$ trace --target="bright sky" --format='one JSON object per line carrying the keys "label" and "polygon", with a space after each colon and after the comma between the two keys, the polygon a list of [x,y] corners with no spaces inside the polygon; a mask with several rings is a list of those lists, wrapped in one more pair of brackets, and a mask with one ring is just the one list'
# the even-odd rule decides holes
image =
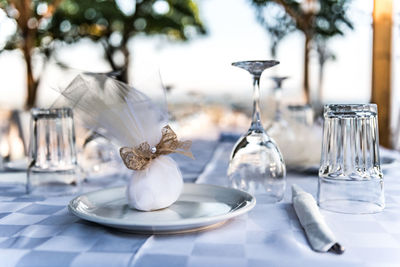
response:
{"label": "bright sky", "polygon": [[[269,42],[266,34],[255,20],[254,12],[247,0],[201,0],[199,4],[201,16],[210,33],[191,42],[178,44],[162,43],[159,38],[137,38],[130,44],[133,54],[132,83],[140,89],[158,90],[160,82],[160,73],[164,84],[174,85],[176,95],[191,91],[199,92],[208,96],[229,94],[234,97],[251,96],[250,77],[245,71],[230,66],[231,62],[252,59],[269,59]],[[354,0],[351,13],[354,22],[355,30],[347,33],[346,37],[337,37],[328,44],[336,54],[337,60],[327,63],[324,84],[324,101],[329,102],[368,102],[370,95],[371,78],[372,12],[373,0]],[[264,95],[270,93],[271,83],[268,78],[273,75],[283,75],[292,77],[285,84],[284,98],[290,102],[298,102],[302,94],[303,38],[298,32],[283,41],[279,48],[277,59],[281,62],[279,66],[265,72],[261,86]],[[7,52],[0,55],[0,106],[21,106],[24,98],[24,69],[19,52]],[[66,48],[58,52],[58,57],[77,70],[94,71],[108,71],[108,66],[102,59],[102,51],[98,46],[86,41]],[[65,74],[51,64],[46,69],[46,75],[42,82],[39,103],[49,103],[57,94],[48,88],[63,88],[72,79],[75,72]],[[400,49],[396,48],[400,38],[400,25],[399,20],[400,4],[395,7],[394,40],[394,74],[399,68]],[[312,59],[312,87],[316,88],[317,76],[316,59]],[[393,80],[394,96],[398,95],[400,83],[397,78]],[[1,24],[0,39],[7,27]]]}

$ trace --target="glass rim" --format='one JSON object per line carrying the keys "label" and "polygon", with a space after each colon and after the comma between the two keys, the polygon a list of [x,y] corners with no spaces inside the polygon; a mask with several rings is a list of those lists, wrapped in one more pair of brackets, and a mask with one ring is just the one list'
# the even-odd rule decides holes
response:
{"label": "glass rim", "polygon": [[377,113],[377,105],[373,103],[369,103],[371,104],[328,104],[324,106],[324,116],[338,116],[342,115],[351,116],[374,115],[378,114]]}
{"label": "glass rim", "polygon": [[42,117],[55,118],[72,117],[73,112],[71,108],[67,107],[62,107],[60,108],[33,108],[31,109],[31,113],[32,117]]}
{"label": "glass rim", "polygon": [[309,104],[294,104],[292,105],[288,105],[287,108],[292,111],[300,111],[307,110],[311,109],[311,105]]}

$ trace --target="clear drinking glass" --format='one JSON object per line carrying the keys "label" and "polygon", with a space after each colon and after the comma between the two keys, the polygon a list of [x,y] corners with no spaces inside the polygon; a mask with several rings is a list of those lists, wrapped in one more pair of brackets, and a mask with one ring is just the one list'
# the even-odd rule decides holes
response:
{"label": "clear drinking glass", "polygon": [[312,127],[314,122],[314,113],[310,105],[290,105],[286,108],[288,108],[288,114],[289,120],[309,127]]}
{"label": "clear drinking glass", "polygon": [[29,151],[29,159],[27,191],[28,193],[40,195],[58,195],[73,194],[78,192],[80,188],[80,172],[77,161],[75,146],[75,136],[72,110],[70,108],[38,109],[31,109],[31,133]]}
{"label": "clear drinking glass", "polygon": [[374,104],[354,104],[352,105],[326,105],[324,111],[324,120],[323,141],[319,174],[318,195],[318,203],[321,208],[337,212],[358,214],[367,213],[375,213],[383,210],[384,202],[383,175],[380,168],[379,145],[377,113],[377,106]]}
{"label": "clear drinking glass", "polygon": [[282,200],[285,191],[286,181],[286,171],[284,162],[281,154],[276,144],[266,133],[261,123],[259,102],[260,96],[260,92],[259,83],[262,72],[267,69],[280,63],[276,61],[245,61],[232,63],[232,65],[247,70],[253,77],[253,112],[251,125],[247,133],[240,138],[235,145],[231,154],[230,162],[227,173],[232,186],[239,189],[244,190],[256,195],[263,194],[263,201],[273,203]]}
{"label": "clear drinking glass", "polygon": [[81,167],[85,177],[85,181],[92,182],[97,181],[103,184],[108,183],[105,181],[114,182],[119,178],[122,178],[126,174],[130,173],[128,168],[127,170],[124,165],[119,154],[118,147],[114,145],[111,141],[96,133],[90,135],[84,143],[82,152],[78,154],[79,164]]}

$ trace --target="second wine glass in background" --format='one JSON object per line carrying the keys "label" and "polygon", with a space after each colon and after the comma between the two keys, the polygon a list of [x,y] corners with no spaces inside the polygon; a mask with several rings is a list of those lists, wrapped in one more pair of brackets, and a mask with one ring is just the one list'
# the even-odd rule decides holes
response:
{"label": "second wine glass in background", "polygon": [[274,76],[270,78],[276,83],[273,88],[275,103],[275,112],[266,129],[267,133],[276,141],[283,155],[287,169],[292,171],[301,172],[307,172],[311,171],[316,173],[318,169],[320,158],[321,137],[322,133],[322,129],[313,123],[313,111],[310,105],[290,105],[284,108],[281,102],[282,98],[283,82],[289,78],[286,76]]}

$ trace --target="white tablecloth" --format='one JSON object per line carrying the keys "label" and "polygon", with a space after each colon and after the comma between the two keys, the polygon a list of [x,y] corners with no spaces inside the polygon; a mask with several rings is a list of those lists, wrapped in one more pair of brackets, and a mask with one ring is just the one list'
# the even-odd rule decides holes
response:
{"label": "white tablecloth", "polygon": [[[146,241],[137,254],[134,261],[134,266],[279,266],[400,266],[400,184],[399,169],[393,168],[385,176],[386,208],[382,213],[367,215],[350,215],[322,211],[328,224],[342,244],[346,247],[346,252],[341,255],[314,252],[310,247],[292,206],[290,188],[291,184],[296,183],[315,196],[317,189],[317,175],[288,174],[288,183],[284,201],[278,204],[264,204],[262,198],[257,198],[257,205],[250,213],[230,221],[221,227],[210,231],[183,235],[161,236],[153,236]],[[230,152],[232,148],[232,143],[220,143],[210,163],[196,182],[220,185],[227,185],[226,171]]]}
{"label": "white tablecloth", "polygon": [[[81,220],[69,213],[66,207],[70,197],[55,198],[35,197],[24,195],[18,187],[0,185],[0,266],[186,266],[360,266],[400,266],[400,176],[400,168],[391,168],[385,176],[386,207],[383,212],[371,215],[347,215],[323,211],[326,220],[337,237],[346,248],[346,252],[342,255],[315,252],[310,248],[290,202],[291,196],[290,185],[295,182],[309,192],[315,195],[317,188],[317,175],[307,175],[288,173],[288,185],[284,201],[277,204],[264,204],[262,198],[258,198],[256,207],[249,213],[227,222],[219,228],[197,233],[159,236],[128,234]],[[194,153],[198,160],[193,162],[176,155],[176,158],[182,167],[186,181],[223,185],[227,184],[226,171],[229,156],[233,143],[222,142],[218,143],[195,142]],[[100,185],[86,185],[86,190],[98,189]]]}

